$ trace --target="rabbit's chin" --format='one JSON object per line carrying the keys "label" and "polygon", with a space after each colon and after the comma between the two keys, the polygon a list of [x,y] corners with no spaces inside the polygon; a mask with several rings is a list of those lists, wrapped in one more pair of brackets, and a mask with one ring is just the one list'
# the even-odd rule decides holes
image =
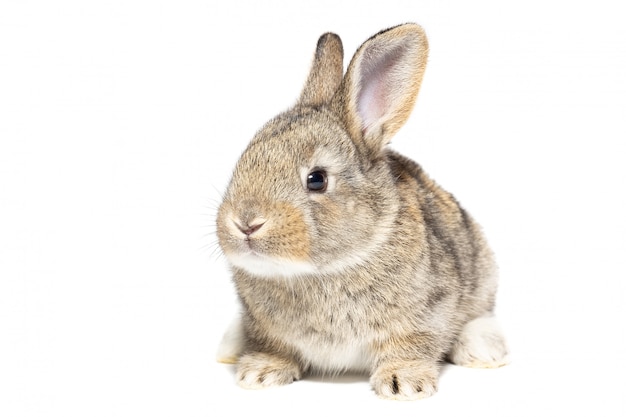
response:
{"label": "rabbit's chin", "polygon": [[296,261],[288,259],[270,257],[258,254],[254,252],[246,252],[248,253],[228,254],[227,258],[232,266],[243,270],[252,275],[268,278],[284,277],[285,278],[315,274],[319,270],[316,266],[309,262],[303,261]]}

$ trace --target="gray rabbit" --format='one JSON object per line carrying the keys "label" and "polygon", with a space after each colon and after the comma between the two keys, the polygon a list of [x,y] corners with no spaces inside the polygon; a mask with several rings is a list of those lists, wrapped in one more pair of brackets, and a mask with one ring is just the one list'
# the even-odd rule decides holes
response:
{"label": "gray rabbit", "polygon": [[217,359],[237,363],[237,382],[244,388],[260,388],[291,383],[308,372],[334,374],[346,371],[366,373],[376,394],[383,398],[412,399],[427,397],[436,392],[441,361],[446,359],[463,366],[496,368],[508,362],[508,347],[493,315],[497,284],[496,267],[481,230],[451,194],[440,188],[416,163],[385,146],[410,116],[427,62],[428,46],[424,31],[417,24],[406,24],[381,31],[360,45],[344,76],[341,38],[328,32],[319,39],[312,68],[296,106],[270,120],[255,136],[239,160],[217,215],[217,232],[220,245],[229,263],[243,312],[224,337]]}

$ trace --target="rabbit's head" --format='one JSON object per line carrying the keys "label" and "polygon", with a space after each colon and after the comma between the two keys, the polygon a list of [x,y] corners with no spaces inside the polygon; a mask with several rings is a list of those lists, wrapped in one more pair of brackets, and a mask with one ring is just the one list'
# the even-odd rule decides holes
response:
{"label": "rabbit's head", "polygon": [[319,40],[312,68],[299,99],[294,107],[272,119],[256,134],[238,162],[218,213],[217,228],[220,245],[232,266],[254,276],[275,277],[334,273],[360,264],[394,232],[399,203],[399,194],[393,172],[387,161],[385,146],[407,119],[413,106],[424,71],[428,49],[425,36],[420,26],[408,24],[386,30],[369,39],[357,50],[344,77],[342,44],[338,36],[326,33]]}

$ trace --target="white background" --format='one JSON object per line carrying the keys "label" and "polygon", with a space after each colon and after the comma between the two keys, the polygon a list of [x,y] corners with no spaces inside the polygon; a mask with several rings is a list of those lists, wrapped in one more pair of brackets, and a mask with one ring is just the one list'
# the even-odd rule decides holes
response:
{"label": "white background", "polygon": [[[0,416],[175,416],[340,414],[435,415],[626,415],[625,385],[626,176],[624,166],[626,134],[626,28],[623,8],[615,1],[353,1],[276,2],[140,1],[51,1],[5,0],[0,3]],[[284,388],[249,392],[235,386],[232,367],[214,362],[216,345],[235,310],[235,298],[224,261],[215,246],[214,215],[235,160],[261,123],[293,103],[306,76],[318,36],[328,30],[342,35],[347,60],[362,41],[379,30],[408,20],[421,23],[430,37],[430,62],[413,116],[391,145],[419,162],[440,184],[454,193],[484,227],[502,267],[498,311],[513,350],[512,365],[492,371],[445,366],[437,395],[427,400],[409,403],[377,400],[364,377],[310,378]]]}

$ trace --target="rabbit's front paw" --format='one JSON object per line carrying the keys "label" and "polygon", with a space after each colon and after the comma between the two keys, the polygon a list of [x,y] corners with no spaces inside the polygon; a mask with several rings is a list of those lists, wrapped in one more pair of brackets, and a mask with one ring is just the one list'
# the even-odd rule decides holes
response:
{"label": "rabbit's front paw", "polygon": [[437,383],[439,370],[436,363],[432,363],[420,361],[408,361],[390,364],[379,367],[370,378],[371,385],[378,396],[385,399],[408,400],[413,400],[430,397],[437,391]]}
{"label": "rabbit's front paw", "polygon": [[288,384],[301,378],[301,371],[298,365],[295,361],[272,355],[263,353],[253,353],[242,356],[239,361],[236,375],[239,386],[248,389],[258,389]]}

